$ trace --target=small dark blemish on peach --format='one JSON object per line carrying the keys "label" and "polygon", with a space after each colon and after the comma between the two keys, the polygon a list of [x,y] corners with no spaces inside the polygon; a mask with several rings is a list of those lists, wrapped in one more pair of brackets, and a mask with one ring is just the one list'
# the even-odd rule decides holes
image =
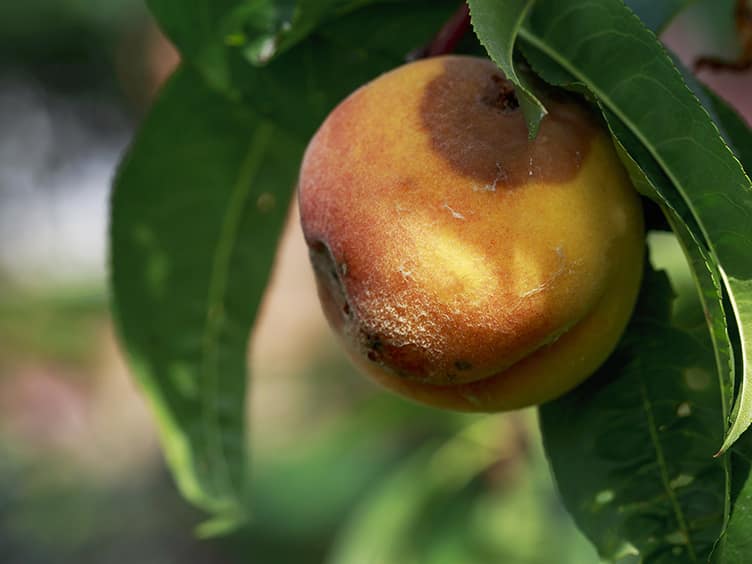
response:
{"label": "small dark blemish on peach", "polygon": [[469,370],[472,368],[472,364],[469,362],[465,360],[459,360],[455,361],[454,365],[457,370],[464,371]]}
{"label": "small dark blemish on peach", "polygon": [[499,75],[491,75],[490,83],[486,89],[481,99],[487,105],[504,113],[509,113],[519,109],[520,105],[513,84],[508,80]]}
{"label": "small dark blemish on peach", "polygon": [[364,332],[363,334],[366,347],[374,351],[381,351],[383,348],[383,343],[381,339],[378,335],[374,335],[370,334]]}

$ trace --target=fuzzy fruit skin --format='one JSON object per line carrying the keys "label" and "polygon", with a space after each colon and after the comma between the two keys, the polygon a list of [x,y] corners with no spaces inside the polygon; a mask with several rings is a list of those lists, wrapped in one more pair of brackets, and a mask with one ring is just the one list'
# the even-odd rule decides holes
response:
{"label": "fuzzy fruit skin", "polygon": [[529,142],[522,112],[516,107],[511,85],[490,60],[449,55],[411,63],[386,74],[357,90],[332,112],[311,141],[304,156],[299,183],[301,221],[315,271],[320,298],[329,323],[342,338],[353,360],[381,385],[424,404],[465,411],[500,411],[541,403],[561,395],[591,375],[611,353],[630,318],[640,285],[644,256],[644,232],[641,204],[605,132],[588,110],[572,100],[560,97],[545,100],[549,111],[534,142]]}

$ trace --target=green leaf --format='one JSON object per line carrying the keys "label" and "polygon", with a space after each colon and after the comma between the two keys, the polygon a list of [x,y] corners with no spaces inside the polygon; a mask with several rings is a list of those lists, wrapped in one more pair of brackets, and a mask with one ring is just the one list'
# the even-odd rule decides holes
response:
{"label": "green leaf", "polygon": [[[200,69],[210,84],[219,89],[229,88],[229,77],[226,59],[225,43],[239,34],[242,21],[234,16],[234,12],[244,4],[243,0],[147,0],[148,7],[159,23],[165,33],[175,45],[187,63]],[[250,12],[247,17],[252,21],[263,20],[263,26],[268,26],[272,15],[269,1],[251,1],[246,9]]]}
{"label": "green leaf", "polygon": [[749,509],[752,505],[752,481],[747,481],[736,502],[738,510],[733,515],[723,539],[723,543],[718,550],[714,552],[712,562],[716,564],[747,564],[752,556],[752,537],[749,533],[752,528],[752,513]]}
{"label": "green leaf", "polygon": [[[392,12],[391,22],[401,25],[400,32],[393,35],[384,30],[382,35],[385,39],[400,42],[421,35],[420,29],[436,15],[446,18],[457,3],[444,0],[433,2],[433,9],[429,11],[427,3],[410,0],[289,0],[280,1],[258,0],[258,4],[267,3],[273,10],[265,10],[265,17],[255,14],[255,20],[246,23],[245,28],[253,32],[238,37],[236,45],[241,46],[245,56],[253,65],[262,66],[305,40],[310,39],[320,28],[337,22],[337,28],[350,29],[357,34],[359,27],[342,22],[340,18],[349,16],[354,13],[362,14],[371,10],[375,13],[381,13],[385,10]],[[416,27],[408,26],[407,20],[411,13],[415,13],[416,7],[425,15],[424,20],[415,22]],[[406,51],[399,52],[400,59],[404,58]],[[431,28],[434,32],[438,30],[438,25]],[[404,33],[405,28],[410,29],[410,33]],[[362,44],[356,41],[351,46]],[[445,7],[451,10],[445,13]]]}
{"label": "green leaf", "polygon": [[514,61],[514,49],[517,35],[524,20],[535,0],[468,0],[473,25],[477,36],[491,58],[516,86],[522,110],[528,125],[529,134],[531,139],[536,137],[542,119],[547,113],[546,109],[533,92],[531,83],[524,75],[516,72]]}
{"label": "green leaf", "polygon": [[733,399],[734,389],[733,375],[734,363],[726,315],[720,274],[711,259],[686,203],[673,192],[671,183],[655,161],[633,135],[609,110],[601,108],[612,135],[621,159],[625,166],[635,187],[641,192],[659,202],[669,223],[674,231],[689,262],[703,308],[705,319],[709,327],[722,393],[721,397],[722,409],[719,416],[723,422],[727,421]]}
{"label": "green leaf", "polygon": [[709,89],[705,88],[705,93],[719,125],[725,136],[727,142],[734,152],[744,168],[748,176],[752,174],[752,131],[749,126],[745,121],[726,101]]}
{"label": "green leaf", "polygon": [[[364,58],[375,57],[390,60],[384,70],[403,63],[408,52],[428,42],[456,7],[455,0],[222,0],[191,0],[189,4],[173,0],[148,0],[150,8],[165,32],[176,45],[186,63],[198,69],[212,87],[236,98],[253,83],[254,71],[293,51],[301,58],[303,51],[322,48],[321,38],[327,42],[332,53],[328,58],[316,62],[351,66],[356,62],[367,68],[371,63]],[[289,92],[306,97],[309,74],[298,74]],[[348,68],[342,68],[338,76],[339,82],[347,81]],[[302,43],[306,47],[301,51],[296,50]]]}
{"label": "green leaf", "polygon": [[[274,25],[268,33],[257,36],[243,51],[251,62],[258,65],[264,64],[286,51],[303,40],[324,21],[353,6],[352,0],[297,0],[293,8],[282,11]],[[379,0],[363,0],[358,4],[365,4],[372,3]]]}
{"label": "green leaf", "polygon": [[587,0],[538,0],[526,25],[519,32],[528,48],[524,51],[538,71],[554,61],[561,70],[543,75],[547,81],[586,89],[628,129],[656,162],[688,207],[707,247],[710,260],[717,266],[733,314],[731,320],[740,336],[742,354],[738,364],[742,367],[741,387],[731,424],[722,447],[726,450],[752,422],[752,367],[747,359],[752,349],[748,332],[752,330],[752,319],[744,305],[749,299],[749,282],[752,278],[752,263],[749,259],[749,249],[752,244],[752,184],[697,98],[689,91],[671,60],[653,34],[618,0],[604,0],[595,4]]}
{"label": "green leaf", "polygon": [[636,554],[642,562],[683,563],[705,561],[723,528],[726,482],[725,458],[712,458],[724,431],[719,390],[714,379],[713,353],[704,330],[695,333],[672,326],[664,310],[672,295],[666,276],[648,269],[638,309],[618,349],[597,373],[573,392],[540,408],[540,422],[545,446],[563,501],[577,523],[605,559],[615,559],[626,552]]}
{"label": "green leaf", "polygon": [[[377,76],[403,63],[405,55],[411,50],[429,41],[456,5],[448,1],[413,0],[407,4],[402,2],[370,6],[344,15],[317,28],[306,41],[275,57],[263,67],[251,66],[241,51],[232,49],[228,56],[234,87],[243,101],[261,115],[266,116],[285,129],[307,140],[318,127],[335,105],[357,88]],[[405,28],[412,29],[410,34],[403,33]]]}
{"label": "green leaf", "polygon": [[[710,334],[715,360],[716,372],[719,376],[720,390],[720,408],[717,414],[720,425],[724,425],[728,419],[730,407],[733,402],[733,353],[728,332],[725,308],[719,276],[702,244],[696,237],[683,219],[689,215],[681,200],[674,198],[673,203],[678,207],[670,207],[664,204],[663,211],[689,262],[689,266],[697,289],[705,320],[710,329]],[[617,149],[635,187],[641,192],[652,195],[669,192],[671,186],[655,162],[636,144],[633,138],[618,121],[612,117],[608,121]],[[723,498],[723,531],[727,525],[731,510],[731,470],[725,456],[722,461],[725,483]],[[640,155],[640,160],[645,168],[640,167],[631,155]],[[632,149],[631,153],[626,149],[624,144],[628,144]],[[608,111],[603,114],[608,118]]]}
{"label": "green leaf", "polygon": [[625,0],[625,4],[636,14],[649,29],[656,33],[663,31],[669,24],[681,11],[697,1],[698,0]]}
{"label": "green leaf", "polygon": [[[193,25],[199,30],[198,23],[182,15],[181,9],[170,0],[151,0],[159,21],[176,43],[185,61],[198,70],[212,87],[243,103],[289,132],[307,140],[335,105],[355,89],[380,74],[402,64],[408,52],[428,42],[456,7],[454,0],[421,0],[399,1],[369,0],[329,0],[319,5],[305,0],[295,8],[289,3],[272,3],[268,0],[256,0],[232,9],[232,1],[224,0],[222,13],[214,17],[215,24],[202,32],[191,31]],[[277,46],[279,34],[290,39]]]}
{"label": "green leaf", "polygon": [[676,56],[672,56],[672,60],[680,72],[686,84],[706,110],[718,128],[726,144],[740,161],[747,175],[752,168],[752,131],[747,123],[727,102],[698,80],[695,76]]}
{"label": "green leaf", "polygon": [[164,89],[123,162],[115,181],[110,232],[111,282],[116,320],[132,366],[157,416],[161,438],[169,463],[183,494],[194,503],[221,516],[218,522],[242,518],[246,443],[244,404],[246,385],[246,355],[249,332],[265,288],[278,237],[284,220],[303,146],[261,117],[213,92],[196,72],[182,67]]}
{"label": "green leaf", "polygon": [[[732,476],[736,485],[732,493],[734,500],[734,509],[725,533],[713,555],[712,561],[716,564],[743,564],[752,560],[752,543],[749,532],[752,528],[752,481],[749,477],[752,460],[752,434],[747,430],[730,451],[735,464],[732,469]],[[708,89],[706,93],[709,98],[722,129],[748,173],[752,170],[752,133],[743,120],[728,104]]]}
{"label": "green leaf", "polygon": [[[389,58],[394,66],[405,63],[406,55],[430,42],[441,28],[457,9],[457,2],[453,0],[382,0],[377,3],[361,0],[365,4],[370,4],[355,11],[346,11],[337,19],[325,22],[312,34],[311,41],[323,40],[339,48],[343,60],[359,59],[365,55]],[[411,32],[405,33],[406,27]]]}
{"label": "green leaf", "polygon": [[745,564],[752,559],[752,539],[749,533],[752,527],[752,481],[749,477],[752,464],[752,434],[746,432],[730,450],[734,464],[733,468],[734,486],[733,490],[734,504],[734,510],[724,535],[719,541],[710,561],[714,564]]}

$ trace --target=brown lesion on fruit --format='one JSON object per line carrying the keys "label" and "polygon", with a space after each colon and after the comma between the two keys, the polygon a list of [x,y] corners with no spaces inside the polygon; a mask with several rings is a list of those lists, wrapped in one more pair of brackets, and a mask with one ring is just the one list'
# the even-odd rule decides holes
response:
{"label": "brown lesion on fruit", "polygon": [[420,104],[420,120],[433,149],[457,172],[476,181],[475,186],[485,187],[486,192],[515,188],[532,182],[563,183],[574,178],[588,153],[591,141],[599,129],[595,119],[585,105],[570,95],[553,92],[544,96],[544,102],[550,113],[543,119],[537,138],[528,140],[527,126],[514,87],[490,60],[483,65],[471,64],[463,57],[448,57],[443,63],[443,70],[426,85]]}
{"label": "brown lesion on fruit", "polygon": [[314,271],[318,292],[326,318],[333,327],[339,329],[351,321],[354,315],[347,296],[342,278],[347,272],[346,263],[338,264],[328,246],[320,240],[309,242],[309,254]]}
{"label": "brown lesion on fruit", "polygon": [[363,332],[363,339],[367,354],[368,359],[374,362],[381,362],[381,353],[383,349],[383,344],[380,336],[366,333],[368,332]]}
{"label": "brown lesion on fruit", "polygon": [[361,330],[361,345],[364,349],[367,358],[398,377],[413,380],[423,380],[431,375],[427,372],[427,365],[425,361],[425,351],[419,346],[412,344],[395,344],[380,334],[370,332],[366,330]]}
{"label": "brown lesion on fruit", "polygon": [[486,90],[481,98],[484,103],[504,113],[510,113],[519,109],[520,105],[515,90],[514,86],[509,80],[498,74],[492,74],[486,88]]}

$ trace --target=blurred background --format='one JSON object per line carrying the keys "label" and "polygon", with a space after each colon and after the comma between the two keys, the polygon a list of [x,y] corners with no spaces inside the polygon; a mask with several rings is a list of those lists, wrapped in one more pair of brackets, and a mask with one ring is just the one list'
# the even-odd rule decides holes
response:
{"label": "blurred background", "polygon": [[[533,564],[598,562],[559,504],[541,450],[533,411],[490,417],[454,415],[415,406],[385,394],[354,373],[341,355],[320,313],[302,239],[293,212],[282,244],[271,287],[250,344],[253,520],[246,528],[219,540],[198,541],[193,532],[203,517],[180,499],[165,469],[151,418],[118,350],[109,316],[106,279],[106,237],[110,183],[119,158],[162,81],[179,61],[175,52],[158,31],[140,0],[30,0],[0,3],[0,562],[5,564],[256,563],[482,563]],[[688,65],[701,54],[735,58],[740,51],[729,10],[704,1],[677,20],[663,37]],[[752,74],[703,71],[699,75],[752,121]],[[668,253],[679,253],[675,245],[667,244]]]}

